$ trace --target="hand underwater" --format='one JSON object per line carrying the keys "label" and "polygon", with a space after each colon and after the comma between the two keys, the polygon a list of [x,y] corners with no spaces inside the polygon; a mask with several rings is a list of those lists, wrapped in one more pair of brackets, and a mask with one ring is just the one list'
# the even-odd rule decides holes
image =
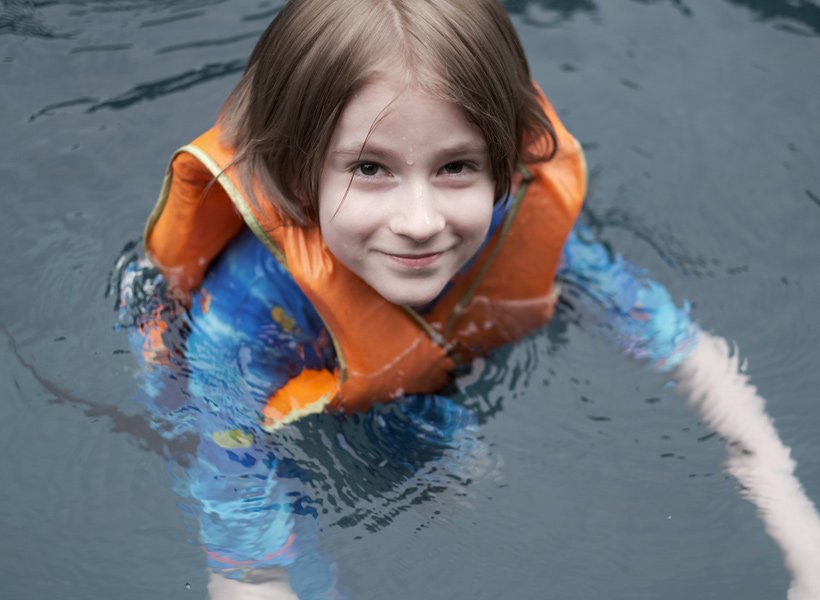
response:
{"label": "hand underwater", "polygon": [[288,576],[284,570],[275,568],[266,568],[259,571],[259,577],[253,583],[230,579],[216,573],[211,573],[209,577],[208,590],[211,600],[298,600],[298,597],[290,587]]}

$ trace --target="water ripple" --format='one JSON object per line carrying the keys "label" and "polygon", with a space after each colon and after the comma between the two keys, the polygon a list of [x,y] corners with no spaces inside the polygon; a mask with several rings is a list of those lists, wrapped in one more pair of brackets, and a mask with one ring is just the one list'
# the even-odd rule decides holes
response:
{"label": "water ripple", "polygon": [[253,32],[244,33],[226,38],[196,41],[167,46],[159,49],[154,53],[158,55],[190,49],[197,49],[205,47],[219,46],[232,44],[241,41],[249,39],[257,39],[262,33],[262,31],[251,31]]}
{"label": "water ripple", "polygon": [[[619,208],[612,208],[599,212],[585,204],[583,215],[586,223],[595,234],[596,238],[606,240],[603,231],[608,227],[625,230],[638,239],[646,243],[653,252],[668,266],[683,275],[704,279],[714,278],[717,270],[723,266],[719,259],[693,252],[687,243],[674,234],[670,227],[654,228],[646,223],[642,216]],[[741,268],[736,265],[724,268],[730,270]]]}
{"label": "water ripple", "polygon": [[[772,22],[776,28],[789,33],[807,36],[815,36],[820,34],[820,6],[811,0],[793,0],[788,2],[772,0],[723,0],[730,4],[748,9],[761,22]],[[544,28],[551,28],[571,20],[576,15],[582,14],[596,18],[600,12],[600,4],[594,0],[506,0],[502,3],[510,14],[521,17],[526,24]],[[634,4],[655,5],[667,2],[684,17],[694,17],[694,9],[682,0],[631,0]]]}
{"label": "water ripple", "polygon": [[200,68],[187,71],[181,74],[142,84],[138,84],[129,90],[112,98],[101,100],[86,97],[55,103],[44,107],[29,117],[29,121],[33,121],[43,116],[50,115],[60,108],[91,104],[83,112],[93,113],[103,109],[114,110],[122,110],[141,102],[154,100],[175,93],[186,90],[192,87],[241,72],[245,65],[245,59],[237,59],[228,62],[207,64]]}
{"label": "water ripple", "polygon": [[[576,14],[583,13],[593,15],[598,12],[598,4],[593,0],[504,0],[503,5],[511,15],[521,16],[527,24],[543,27],[550,27],[569,20]],[[548,13],[555,15],[547,20],[543,15]]]}
{"label": "water ripple", "polygon": [[202,10],[189,11],[191,12],[175,14],[160,18],[144,21],[140,23],[139,27],[143,28],[150,27],[159,26],[171,23],[200,17],[206,14],[206,11]]}
{"label": "water ripple", "polygon": [[250,14],[242,16],[242,21],[269,20],[273,18],[282,8],[283,4],[280,4],[269,10],[257,13]]}
{"label": "water ripple", "polygon": [[62,39],[71,37],[71,35],[63,33],[57,33],[51,28],[44,24],[36,11],[32,2],[25,0],[5,0],[0,11],[0,35],[7,34],[12,34],[45,39]]}
{"label": "water ripple", "polygon": [[779,23],[780,28],[791,33],[800,33],[804,35],[820,35],[820,7],[812,0],[794,0],[783,2],[776,2],[769,0],[725,0],[731,4],[744,7],[753,12],[759,21],[779,21],[786,20],[787,23]]}
{"label": "water ripple", "polygon": [[294,465],[292,470],[304,484],[303,492],[324,513],[331,517],[330,526],[344,528],[356,527],[373,534],[391,524],[401,513],[430,504],[430,514],[442,503],[468,504],[475,480],[491,477],[495,472],[494,460],[476,425],[472,411],[457,406],[447,399],[432,397],[416,397],[378,406],[367,413],[344,417],[318,415],[301,420],[293,427],[275,435],[272,443],[283,462]]}
{"label": "water ripple", "polygon": [[88,52],[106,52],[126,50],[133,48],[133,44],[129,43],[122,43],[120,44],[103,44],[95,45],[79,46],[72,48],[70,52],[73,54]]}

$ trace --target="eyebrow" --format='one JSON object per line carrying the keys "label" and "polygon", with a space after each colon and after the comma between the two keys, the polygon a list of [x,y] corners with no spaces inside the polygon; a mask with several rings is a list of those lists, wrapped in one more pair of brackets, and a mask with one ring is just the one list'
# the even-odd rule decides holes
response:
{"label": "eyebrow", "polygon": [[[391,149],[372,144],[363,145],[353,145],[340,147],[332,151],[332,155],[349,156],[358,157],[371,156],[380,159],[389,159],[398,158],[398,154]],[[470,154],[481,154],[486,153],[488,149],[486,144],[483,140],[480,142],[471,142],[459,143],[452,146],[442,148],[436,154],[436,156],[448,156]]]}

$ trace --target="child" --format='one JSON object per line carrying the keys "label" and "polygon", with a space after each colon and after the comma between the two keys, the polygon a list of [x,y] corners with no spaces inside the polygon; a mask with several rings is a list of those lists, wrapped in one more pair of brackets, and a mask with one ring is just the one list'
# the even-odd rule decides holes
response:
{"label": "child", "polygon": [[[145,233],[146,253],[162,273],[170,291],[191,308],[183,347],[188,397],[174,409],[163,408],[161,385],[152,384],[155,406],[181,430],[196,431],[200,442],[186,474],[185,492],[198,502],[201,538],[212,570],[209,588],[214,598],[342,597],[330,560],[314,561],[314,518],[295,518],[311,511],[287,492],[283,462],[266,435],[305,415],[322,411],[363,412],[378,402],[396,400],[403,426],[426,432],[432,453],[463,445],[476,418],[442,395],[455,374],[468,371],[472,359],[535,331],[549,319],[558,297],[557,277],[571,286],[571,302],[597,315],[612,339],[631,355],[668,371],[682,363],[697,372],[688,358],[700,334],[662,289],[595,242],[584,229],[572,232],[585,193],[585,165],[581,150],[532,81],[521,45],[503,8],[496,0],[291,0],[268,27],[254,50],[243,77],[220,112],[216,126],[175,155]],[[150,370],[178,361],[168,339],[181,332],[156,319],[143,322],[138,340]]]}

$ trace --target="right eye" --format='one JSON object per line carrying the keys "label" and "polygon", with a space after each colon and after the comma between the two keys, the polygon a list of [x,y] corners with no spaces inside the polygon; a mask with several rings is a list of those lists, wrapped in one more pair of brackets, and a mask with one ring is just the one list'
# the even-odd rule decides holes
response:
{"label": "right eye", "polygon": [[356,173],[365,177],[373,177],[379,174],[381,167],[379,164],[371,162],[364,162],[356,165],[354,170]]}

